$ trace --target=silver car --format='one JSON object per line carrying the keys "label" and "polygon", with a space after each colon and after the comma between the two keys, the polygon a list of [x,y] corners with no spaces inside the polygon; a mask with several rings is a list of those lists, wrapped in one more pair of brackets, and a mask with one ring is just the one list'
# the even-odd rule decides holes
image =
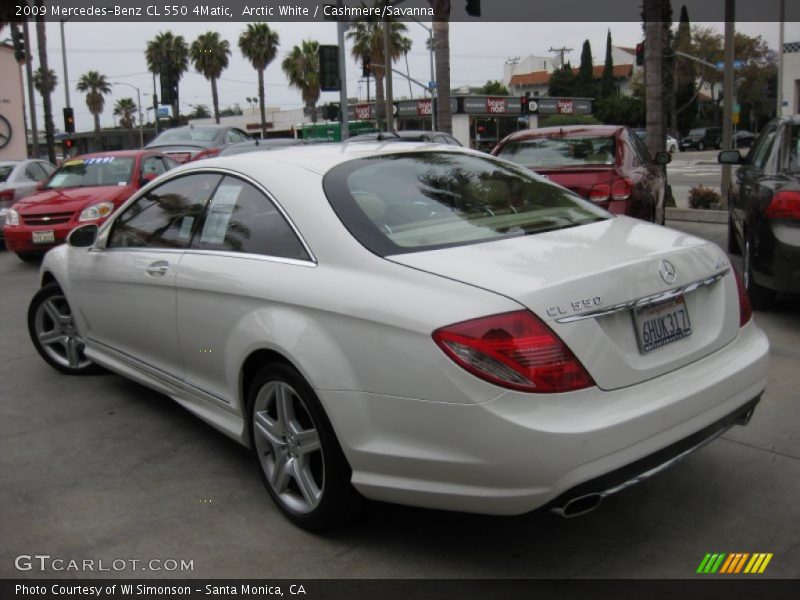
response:
{"label": "silver car", "polygon": [[5,214],[14,203],[36,191],[37,184],[47,179],[55,169],[51,163],[36,159],[9,161],[0,161],[0,239],[3,235],[2,231],[5,220]]}

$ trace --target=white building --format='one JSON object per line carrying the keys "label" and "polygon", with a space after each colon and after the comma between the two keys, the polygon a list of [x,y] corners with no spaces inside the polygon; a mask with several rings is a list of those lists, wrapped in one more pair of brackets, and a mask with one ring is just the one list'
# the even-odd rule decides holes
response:
{"label": "white building", "polygon": [[784,43],[783,68],[782,86],[783,96],[783,100],[782,115],[791,115],[800,114],[800,42]]}

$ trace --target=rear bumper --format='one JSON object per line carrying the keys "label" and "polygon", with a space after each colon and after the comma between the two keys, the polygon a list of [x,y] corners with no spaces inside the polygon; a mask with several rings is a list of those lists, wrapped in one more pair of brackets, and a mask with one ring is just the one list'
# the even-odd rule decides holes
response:
{"label": "rear bumper", "polygon": [[789,293],[800,293],[800,224],[792,222],[773,221],[769,226],[764,239],[759,242],[758,255],[753,275],[757,283],[774,291]]}
{"label": "rear bumper", "polygon": [[525,513],[586,488],[601,492],[597,483],[611,482],[639,473],[699,439],[712,436],[716,430],[750,409],[750,403],[762,393],[766,385],[769,346],[765,335],[751,322],[743,328],[735,341],[711,355],[661,377],[618,390],[604,391],[595,388],[567,394],[545,395],[504,392],[489,402],[469,405],[430,402],[365,393],[317,390],[353,470],[353,483],[362,494],[373,499],[441,509],[507,515]]}

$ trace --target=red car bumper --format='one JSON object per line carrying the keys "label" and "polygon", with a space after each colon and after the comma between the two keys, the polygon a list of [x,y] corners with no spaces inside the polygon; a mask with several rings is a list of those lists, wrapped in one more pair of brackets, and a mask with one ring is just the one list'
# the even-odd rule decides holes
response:
{"label": "red car bumper", "polygon": [[68,223],[45,226],[29,226],[24,224],[17,226],[4,226],[3,233],[7,250],[18,253],[25,252],[45,252],[51,248],[64,243],[68,234],[76,227],[77,223]]}

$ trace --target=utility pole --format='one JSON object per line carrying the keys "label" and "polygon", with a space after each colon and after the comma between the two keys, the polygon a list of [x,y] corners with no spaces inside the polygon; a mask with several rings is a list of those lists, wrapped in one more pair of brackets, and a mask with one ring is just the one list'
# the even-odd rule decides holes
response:
{"label": "utility pole", "polygon": [[[349,138],[349,114],[347,90],[346,79],[346,63],[345,40],[345,32],[349,25],[346,21],[338,20],[337,25],[338,60],[339,64],[340,82],[340,135],[342,143]],[[338,7],[342,8],[342,0],[337,0]]]}
{"label": "utility pole", "polygon": [[776,116],[781,117],[783,108],[783,75],[784,53],[784,31],[785,9],[785,0],[779,0],[780,4],[779,17],[779,34],[778,57],[777,84],[777,109]]}
{"label": "utility pole", "polygon": [[[724,150],[732,149],[732,129],[734,94],[734,68],[735,0],[725,0],[725,31],[723,96],[724,100],[723,111],[723,136],[722,145]],[[731,165],[722,165],[721,180],[721,198],[723,207],[727,207],[731,178]]]}
{"label": "utility pole", "polygon": [[384,61],[385,65],[384,69],[385,79],[385,113],[386,131],[390,132],[394,130],[393,117],[393,96],[392,81],[393,77],[392,68],[391,48],[390,44],[391,22],[387,19],[383,23],[384,29]]}
{"label": "utility pole", "polygon": [[30,41],[28,20],[23,20],[23,35],[27,54],[25,64],[28,89],[30,116],[32,139],[32,150],[33,158],[39,158],[39,144],[35,102],[35,98],[33,82],[33,76],[31,63],[33,50]]}
{"label": "utility pole", "polygon": [[560,55],[560,61],[559,65],[562,69],[565,64],[565,53],[572,52],[574,49],[563,47],[559,48],[555,48],[551,47],[548,52]]}

